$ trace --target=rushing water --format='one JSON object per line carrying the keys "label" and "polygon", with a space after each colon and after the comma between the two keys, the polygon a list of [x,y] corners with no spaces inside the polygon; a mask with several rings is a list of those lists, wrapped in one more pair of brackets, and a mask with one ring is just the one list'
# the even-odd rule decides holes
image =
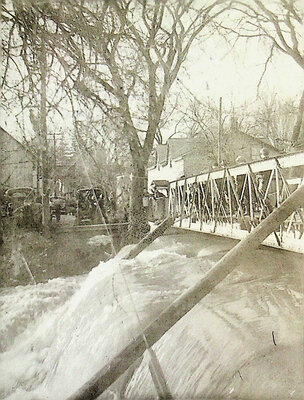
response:
{"label": "rushing water", "polygon": [[[86,276],[50,280],[48,283],[7,289],[0,291],[1,321],[0,398],[14,400],[62,400],[73,393],[139,333],[139,317],[141,326],[145,325],[185,290],[196,282],[231,245],[227,241],[189,234],[162,238],[132,261],[113,259],[96,267]],[[154,347],[172,395],[177,399],[204,398],[304,399],[302,288],[303,261],[299,256],[266,249],[250,254],[232,274],[169,331]],[[131,399],[156,398],[146,354],[125,386],[124,395]],[[108,392],[108,398],[114,398],[115,384]]]}

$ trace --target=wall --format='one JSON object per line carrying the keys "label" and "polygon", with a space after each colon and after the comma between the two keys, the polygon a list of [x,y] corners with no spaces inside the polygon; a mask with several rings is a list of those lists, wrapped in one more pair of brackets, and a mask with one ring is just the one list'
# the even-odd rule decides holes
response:
{"label": "wall", "polygon": [[5,131],[1,129],[0,134],[0,184],[5,187],[34,187],[36,173],[34,169],[33,163],[30,157],[30,153],[17,141]]}
{"label": "wall", "polygon": [[191,154],[191,153],[184,156],[185,174],[186,178],[187,177],[194,175],[210,170],[215,161],[212,157],[206,154],[200,153],[202,154]]}
{"label": "wall", "polygon": [[240,156],[244,158],[248,162],[256,161],[261,160],[260,152],[262,148],[268,149],[269,153],[269,158],[280,155],[280,151],[269,145],[265,144],[261,141],[250,136],[245,134],[235,132],[225,143],[226,151],[229,153],[224,156],[224,159],[232,164],[234,164],[237,157]]}
{"label": "wall", "polygon": [[184,175],[184,163],[183,159],[179,159],[177,160],[173,160],[170,166],[170,161],[167,165],[153,168],[152,169],[148,169],[148,188],[149,188],[153,180],[168,180],[169,182],[178,179]]}

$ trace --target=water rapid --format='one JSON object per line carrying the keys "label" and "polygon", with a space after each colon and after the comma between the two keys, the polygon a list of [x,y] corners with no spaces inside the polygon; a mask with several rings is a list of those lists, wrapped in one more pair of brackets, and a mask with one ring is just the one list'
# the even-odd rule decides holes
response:
{"label": "water rapid", "polygon": [[[0,292],[1,325],[0,334],[0,398],[8,400],[64,400],[83,384],[138,334],[140,329],[203,275],[232,244],[224,239],[208,239],[204,236],[186,234],[161,238],[132,261],[114,259],[100,264],[87,275],[69,278],[54,279],[44,284],[5,289]],[[162,367],[171,394],[177,399],[201,398],[304,399],[303,364],[302,358],[303,350],[303,260],[297,256],[269,249],[264,249],[249,255],[231,275],[159,340],[154,349]],[[122,395],[130,399],[157,398],[145,354],[126,383]],[[102,397],[113,398],[117,389],[114,384]]]}

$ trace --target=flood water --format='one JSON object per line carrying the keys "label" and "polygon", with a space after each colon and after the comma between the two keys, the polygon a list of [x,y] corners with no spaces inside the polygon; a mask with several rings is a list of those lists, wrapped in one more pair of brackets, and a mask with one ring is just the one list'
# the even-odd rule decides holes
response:
{"label": "flood water", "polygon": [[[197,282],[235,242],[196,233],[189,233],[162,237],[132,261],[113,259],[94,268],[88,275],[55,279],[42,284],[0,290],[1,325],[0,330],[0,398],[12,400],[63,400],[73,393],[135,337],[145,325],[188,288]],[[275,399],[304,399],[303,332],[303,275],[304,265],[302,256],[272,249],[263,248],[248,255],[230,275],[160,339],[153,348],[159,360],[171,394],[176,399],[204,398]],[[156,398],[156,393],[148,366],[148,358],[146,353],[120,395],[130,399]],[[118,386],[113,385],[102,398],[117,398]]]}

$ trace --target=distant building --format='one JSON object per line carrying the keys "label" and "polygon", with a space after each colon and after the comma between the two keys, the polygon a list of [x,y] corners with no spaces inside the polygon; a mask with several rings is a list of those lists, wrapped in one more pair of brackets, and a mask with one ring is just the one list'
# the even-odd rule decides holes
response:
{"label": "distant building", "polygon": [[210,152],[205,141],[199,139],[185,138],[169,138],[166,144],[157,145],[149,161],[148,170],[148,186],[150,186],[153,180],[164,180],[172,181],[180,178],[184,176],[190,176],[202,172],[207,169],[214,163],[214,156]]}
{"label": "distant building", "polygon": [[282,155],[282,151],[277,148],[266,138],[261,138],[255,137],[245,133],[238,131],[236,131],[226,138],[225,145],[225,149],[229,156],[229,164],[233,164],[237,157],[241,157],[245,159],[245,162],[250,162],[259,160],[264,157],[261,155],[265,154],[269,158],[277,156]]}
{"label": "distant building", "polygon": [[0,187],[3,189],[18,187],[28,187],[37,188],[37,169],[31,153],[26,147],[2,128],[0,126]]}
{"label": "distant building", "polygon": [[[148,166],[148,187],[151,186],[152,181],[163,180],[173,181],[183,177],[187,177],[205,172],[213,168],[217,163],[217,153],[207,141],[204,137],[198,137],[194,138],[169,138],[166,144],[157,145],[154,150],[150,158]],[[282,154],[271,143],[267,143],[266,139],[261,139],[239,132],[237,132],[228,137],[223,138],[222,160],[227,165],[235,165],[238,159],[244,162],[251,162],[261,159],[261,154],[267,154],[267,157],[272,157]]]}

